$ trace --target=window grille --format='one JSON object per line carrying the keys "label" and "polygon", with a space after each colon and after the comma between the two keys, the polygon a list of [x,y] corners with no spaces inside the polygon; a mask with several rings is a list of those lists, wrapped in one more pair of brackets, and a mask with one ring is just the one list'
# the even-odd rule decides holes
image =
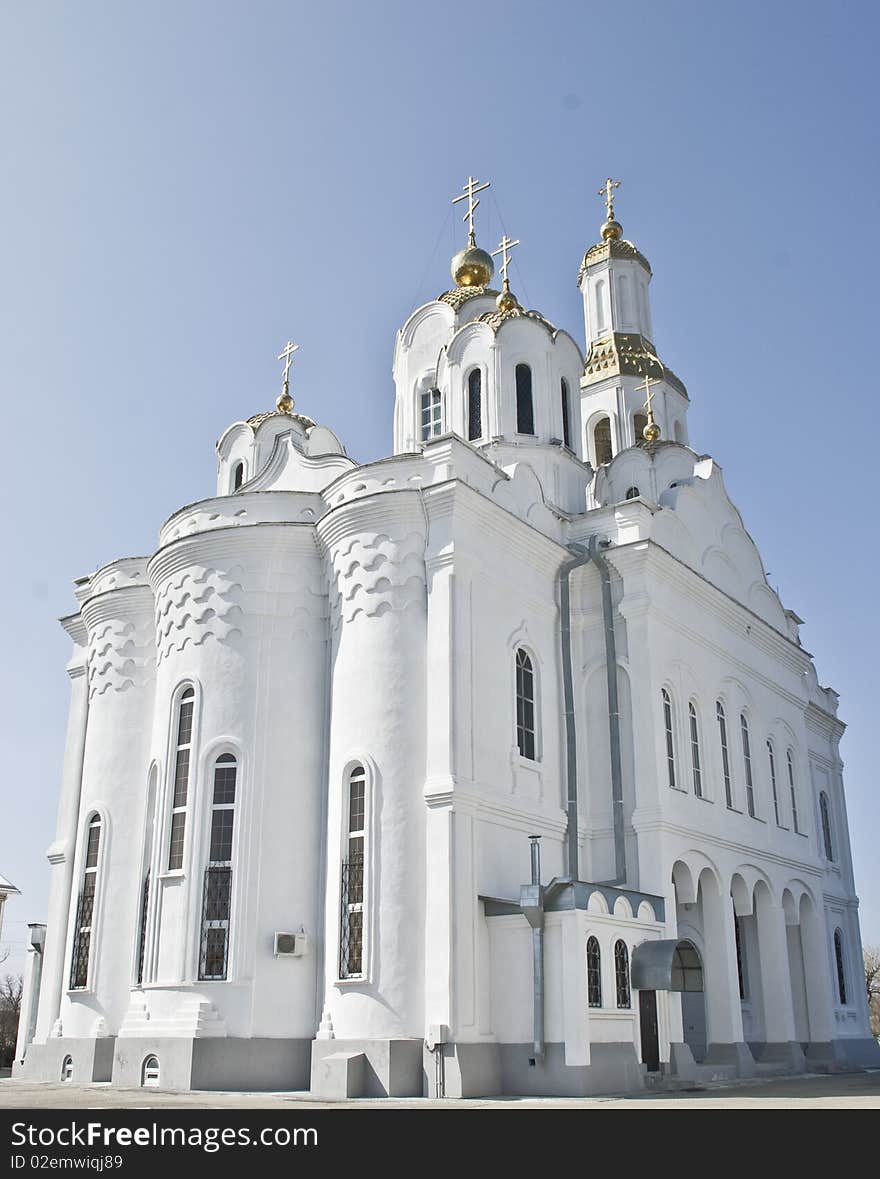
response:
{"label": "window grille", "polygon": [[772,743],[768,740],[767,747],[771,786],[774,809],[775,819],[777,825],[781,825],[777,787],[775,755]]}
{"label": "window grille", "polygon": [[70,989],[83,989],[87,987],[96,895],[97,874],[101,829],[101,818],[96,815],[91,820],[88,829],[82,885],[77,906],[73,953],[71,965]]}
{"label": "window grille", "polygon": [[738,981],[740,1000],[746,1000],[746,983],[744,967],[744,961],[741,924],[738,917],[734,916],[734,925]]}
{"label": "window grille", "polygon": [[517,419],[517,432],[523,434],[534,435],[534,417],[531,368],[526,364],[517,364],[515,370],[516,401]]}
{"label": "window grille", "polygon": [[819,795],[820,814],[822,830],[824,855],[828,861],[833,862],[834,860],[830,811],[829,800],[827,794],[823,791]]}
{"label": "window grille", "polygon": [[673,715],[671,698],[669,692],[664,688],[661,693],[662,697],[664,719],[668,781],[670,788],[676,788],[676,782]]}
{"label": "window grille", "polygon": [[695,705],[691,701],[689,708],[690,739],[691,743],[693,778],[695,795],[700,798],[703,794],[698,723]]}
{"label": "window grille", "polygon": [[524,649],[519,648],[516,653],[516,725],[518,750],[521,756],[530,760],[536,760],[535,686],[534,673],[531,659]]}
{"label": "window grille", "polygon": [[421,441],[427,441],[434,437],[439,436],[442,432],[442,395],[440,390],[436,388],[430,388],[421,393]]}
{"label": "window grille", "polygon": [[357,765],[350,771],[348,783],[348,821],[347,854],[343,859],[341,882],[340,973],[341,978],[362,976],[364,969],[364,845],[366,821],[366,773],[363,766]]}
{"label": "window grille", "polygon": [[562,414],[563,442],[566,447],[571,449],[570,408],[568,382],[563,378],[561,381],[561,402]]}
{"label": "window grille", "polygon": [[140,920],[137,971],[136,981],[139,985],[143,982],[146,940],[146,933],[150,884],[150,874],[148,870],[143,880]]}
{"label": "window grille", "polygon": [[232,865],[234,823],[234,810],[236,799],[237,765],[234,755],[227,753],[218,757],[214,769],[209,858],[205,872],[199,978],[203,979],[224,980],[227,976],[231,909]]}
{"label": "window grille", "polygon": [[727,808],[733,808],[733,801],[729,757],[727,731],[725,711],[721,702],[716,701],[716,714],[719,730],[719,735],[722,758],[722,765]]}
{"label": "window grille", "polygon": [[846,1005],[847,1001],[847,994],[845,968],[842,939],[842,935],[840,929],[836,929],[834,935],[834,944],[837,980],[839,1001],[841,1005]]}
{"label": "window grille", "polygon": [[631,996],[629,972],[629,958],[627,945],[624,941],[618,940],[615,945],[614,953],[616,990],[616,1004],[618,1008],[627,1009],[631,1007]]}
{"label": "window grille", "polygon": [[740,716],[741,724],[741,732],[746,791],[746,798],[748,814],[755,818],[755,808],[749,730],[747,718],[744,713]]}
{"label": "window grille", "polygon": [[171,825],[168,867],[169,871],[182,869],[184,849],[187,804],[195,696],[193,688],[189,688],[184,691],[179,703],[171,816]]}
{"label": "window grille", "polygon": [[800,832],[797,800],[797,793],[795,783],[794,767],[792,750],[788,749],[786,757],[792,815],[793,828],[795,832]]}
{"label": "window grille", "polygon": [[593,433],[596,466],[611,462],[612,454],[611,424],[609,417],[602,417],[595,425]]}
{"label": "window grille", "polygon": [[601,953],[599,943],[595,936],[588,937],[586,953],[587,962],[588,1005],[592,1008],[602,1008],[601,962]]}
{"label": "window grille", "polygon": [[482,435],[482,416],[481,373],[480,369],[473,369],[469,375],[468,380],[468,440],[478,440]]}

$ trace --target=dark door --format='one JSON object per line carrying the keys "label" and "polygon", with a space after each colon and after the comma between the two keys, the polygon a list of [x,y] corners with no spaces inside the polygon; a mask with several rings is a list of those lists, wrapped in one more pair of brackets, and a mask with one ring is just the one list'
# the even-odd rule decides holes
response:
{"label": "dark door", "polygon": [[642,1060],[649,1072],[656,1072],[660,1071],[658,1022],[656,995],[655,990],[639,990],[639,1006]]}

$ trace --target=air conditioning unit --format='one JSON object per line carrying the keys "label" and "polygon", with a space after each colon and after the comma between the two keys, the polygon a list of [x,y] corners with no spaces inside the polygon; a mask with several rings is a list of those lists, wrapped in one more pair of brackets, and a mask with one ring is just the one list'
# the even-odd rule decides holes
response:
{"label": "air conditioning unit", "polygon": [[274,932],[274,957],[299,957],[304,955],[307,951],[308,938],[305,929],[295,932]]}

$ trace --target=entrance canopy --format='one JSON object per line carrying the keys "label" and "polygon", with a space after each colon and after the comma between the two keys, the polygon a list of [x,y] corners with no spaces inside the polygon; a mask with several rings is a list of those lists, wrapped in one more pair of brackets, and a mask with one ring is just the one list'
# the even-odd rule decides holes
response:
{"label": "entrance canopy", "polygon": [[643,941],[634,950],[631,963],[631,981],[633,989],[703,992],[703,973],[700,955],[693,943],[688,940],[662,940],[658,941]]}

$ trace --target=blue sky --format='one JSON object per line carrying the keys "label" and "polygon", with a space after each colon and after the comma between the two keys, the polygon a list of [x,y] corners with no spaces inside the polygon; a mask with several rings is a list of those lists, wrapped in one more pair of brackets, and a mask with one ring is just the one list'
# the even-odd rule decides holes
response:
{"label": "blue sky", "polygon": [[874,667],[878,655],[875,372],[878,155],[875,4],[638,3],[318,4],[174,0],[21,4],[0,1],[0,226],[0,394],[3,404],[6,574],[0,587],[5,625],[1,709],[5,731],[0,868],[24,893],[8,905],[4,941],[22,943],[26,921],[43,919],[67,706],[67,639],[54,619],[72,609],[71,581],[118,556],[152,551],[160,522],[179,506],[212,494],[215,440],[229,423],[272,406],[279,381],[275,356],[289,335],[299,342],[294,389],[300,409],[337,430],[356,459],[375,459],[391,450],[393,334],[414,306],[448,287],[448,258],[464,234],[448,203],[470,172],[493,182],[478,236],[493,246],[503,226],[522,242],[511,276],[520,296],[583,340],[577,267],[603,216],[596,190],[607,175],[623,178],[617,215],[652,263],[655,335],[660,354],[689,386],[691,442],[715,457],[785,603],[806,619],[802,641],[817,658],[820,680],[841,692],[848,802],[865,940],[880,942],[880,874],[873,845],[880,815],[873,756]]}

